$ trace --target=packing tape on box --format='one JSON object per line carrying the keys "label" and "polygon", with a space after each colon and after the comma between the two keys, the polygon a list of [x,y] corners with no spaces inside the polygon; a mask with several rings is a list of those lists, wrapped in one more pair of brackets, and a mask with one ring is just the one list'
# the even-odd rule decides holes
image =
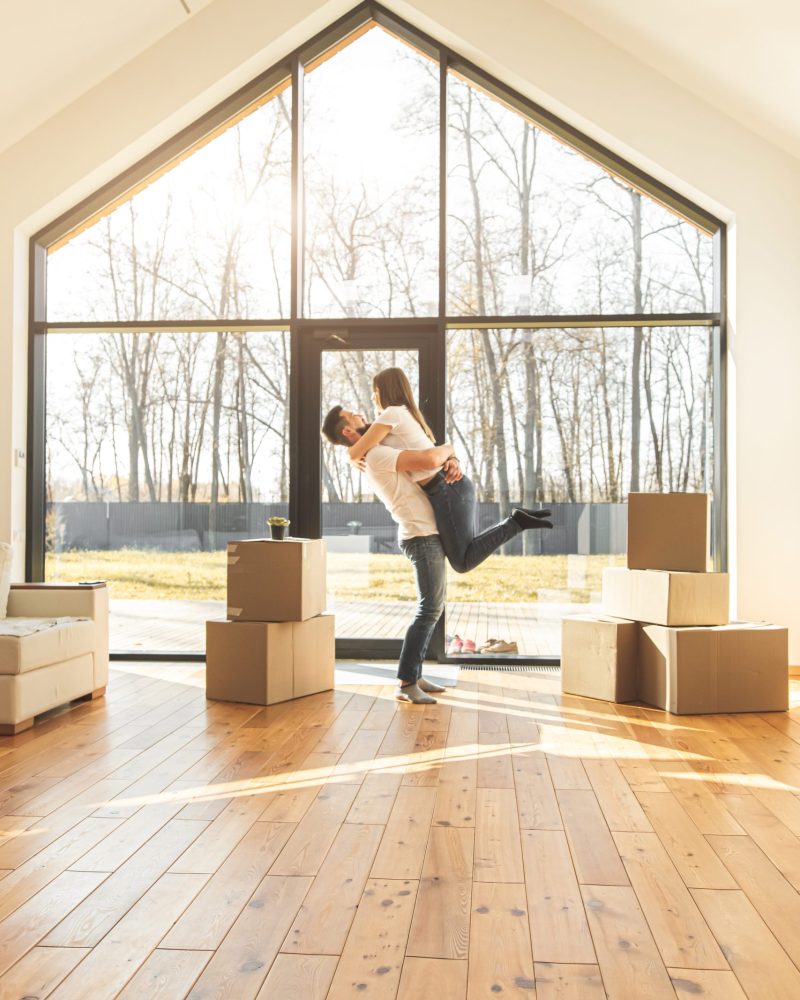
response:
{"label": "packing tape on box", "polygon": [[230,565],[236,564],[240,559],[241,557],[233,555],[228,555],[227,563]]}
{"label": "packing tape on box", "polygon": [[239,617],[242,613],[243,609],[229,606],[227,608],[227,616],[230,618]]}

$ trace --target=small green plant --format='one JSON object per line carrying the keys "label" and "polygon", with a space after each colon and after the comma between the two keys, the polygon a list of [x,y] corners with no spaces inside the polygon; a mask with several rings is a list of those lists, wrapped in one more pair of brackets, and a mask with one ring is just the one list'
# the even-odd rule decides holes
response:
{"label": "small green plant", "polygon": [[283,526],[285,527],[289,525],[289,520],[283,517],[277,516],[272,516],[267,519],[267,524],[271,526]]}

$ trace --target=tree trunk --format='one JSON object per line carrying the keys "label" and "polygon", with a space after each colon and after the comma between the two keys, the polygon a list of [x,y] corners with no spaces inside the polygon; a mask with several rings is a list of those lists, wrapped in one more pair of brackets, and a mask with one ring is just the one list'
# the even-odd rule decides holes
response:
{"label": "tree trunk", "polygon": [[[633,335],[633,348],[631,370],[631,455],[630,492],[638,492],[640,488],[640,433],[641,411],[641,377],[642,329],[636,326]],[[632,212],[633,288],[634,313],[641,313],[643,308],[642,283],[642,238],[641,195],[638,191],[630,190]]]}

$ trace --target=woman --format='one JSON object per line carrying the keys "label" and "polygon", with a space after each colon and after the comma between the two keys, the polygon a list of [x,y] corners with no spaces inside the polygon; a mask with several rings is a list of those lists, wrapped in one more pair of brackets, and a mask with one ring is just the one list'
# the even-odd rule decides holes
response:
{"label": "woman", "polygon": [[[526,529],[552,528],[549,510],[530,511],[524,508],[514,508],[510,517],[480,532],[475,531],[476,497],[474,486],[469,478],[463,475],[456,481],[448,483],[441,469],[431,477],[429,472],[410,473],[427,495],[433,508],[443,548],[451,566],[457,573],[465,573],[475,568],[501,546]],[[379,415],[359,440],[349,448],[350,460],[358,464],[373,446],[383,444],[402,450],[425,450],[435,444],[435,437],[417,406],[408,378],[400,368],[387,368],[373,378],[373,400]]]}

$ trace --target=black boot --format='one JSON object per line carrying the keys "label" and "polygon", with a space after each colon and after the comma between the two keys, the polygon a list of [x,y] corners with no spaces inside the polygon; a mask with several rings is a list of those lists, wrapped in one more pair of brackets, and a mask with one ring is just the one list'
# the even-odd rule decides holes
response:
{"label": "black boot", "polygon": [[511,514],[512,519],[523,529],[547,528],[553,528],[552,522],[542,517],[537,516],[537,514],[545,513],[549,514],[549,512],[534,512],[526,510],[522,508],[514,508]]}

